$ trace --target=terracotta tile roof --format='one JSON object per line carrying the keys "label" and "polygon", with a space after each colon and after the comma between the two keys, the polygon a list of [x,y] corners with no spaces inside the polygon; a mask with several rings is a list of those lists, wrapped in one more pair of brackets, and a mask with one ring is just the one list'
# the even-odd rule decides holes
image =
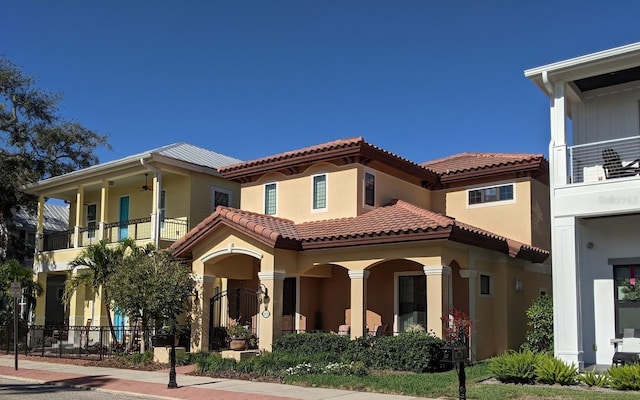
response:
{"label": "terracotta tile roof", "polygon": [[545,158],[541,154],[519,153],[484,153],[466,152],[439,159],[422,163],[422,166],[430,169],[439,174],[451,174],[466,171],[477,170],[501,166],[507,166],[520,164],[532,161],[537,161]]}
{"label": "terracotta tile roof", "polygon": [[520,257],[539,263],[548,257],[549,252],[495,234],[458,221],[452,218],[424,209],[403,201],[397,200],[386,206],[378,208],[357,217],[318,221],[295,224],[292,221],[220,206],[212,215],[203,221],[183,238],[171,246],[170,250],[178,257],[186,257],[200,238],[220,224],[225,224],[241,231],[262,242],[272,246],[300,250],[315,248],[350,246],[389,242],[446,239],[503,252],[513,257]]}

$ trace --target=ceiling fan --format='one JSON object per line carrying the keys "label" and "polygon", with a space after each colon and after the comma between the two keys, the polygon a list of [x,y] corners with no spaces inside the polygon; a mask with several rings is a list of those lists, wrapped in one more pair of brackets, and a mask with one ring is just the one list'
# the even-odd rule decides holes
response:
{"label": "ceiling fan", "polygon": [[147,181],[148,177],[148,173],[145,173],[145,183],[141,188],[141,190],[145,191],[152,190],[152,187],[147,184],[148,183]]}

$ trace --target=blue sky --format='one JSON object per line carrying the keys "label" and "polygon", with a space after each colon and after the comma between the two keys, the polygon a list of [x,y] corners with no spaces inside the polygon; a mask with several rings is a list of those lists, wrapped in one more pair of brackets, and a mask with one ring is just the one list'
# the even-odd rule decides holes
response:
{"label": "blue sky", "polygon": [[0,52],[38,80],[38,87],[62,94],[61,114],[108,136],[114,150],[97,153],[104,162],[181,140],[247,161],[332,140],[357,136],[417,163],[465,151],[548,153],[549,129],[548,100],[523,74],[523,70],[577,56],[639,41],[638,19],[640,3],[633,1],[380,1],[280,1],[90,1],[0,0]]}

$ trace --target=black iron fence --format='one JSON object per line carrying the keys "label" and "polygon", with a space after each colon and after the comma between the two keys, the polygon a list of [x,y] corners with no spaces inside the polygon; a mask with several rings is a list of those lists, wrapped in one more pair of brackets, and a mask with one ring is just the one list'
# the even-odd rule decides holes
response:
{"label": "black iron fence", "polygon": [[[97,360],[140,352],[143,344],[146,350],[151,350],[151,338],[155,332],[154,328],[143,330],[137,326],[114,327],[113,332],[108,326],[88,326],[44,325],[23,326],[19,328],[18,339],[18,350],[20,354],[48,357],[75,358],[81,358],[89,360]],[[13,325],[0,327],[0,348],[7,353],[12,353],[14,348]],[[184,346],[188,352],[190,332],[188,327],[178,327],[179,346]]]}

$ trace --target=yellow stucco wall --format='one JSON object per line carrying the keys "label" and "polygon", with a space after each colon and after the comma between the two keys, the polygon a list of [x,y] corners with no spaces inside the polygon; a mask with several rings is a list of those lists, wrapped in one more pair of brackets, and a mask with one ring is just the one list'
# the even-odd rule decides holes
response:
{"label": "yellow stucco wall", "polygon": [[[499,202],[468,206],[468,197],[467,190],[476,187],[461,187],[439,191],[435,196],[434,206],[440,213],[444,207],[444,213],[461,221],[527,244],[532,244],[531,208],[532,204],[531,197],[531,189],[532,185],[529,179],[522,179],[514,182],[514,202]],[[478,187],[497,186],[512,183],[511,181],[483,185]],[[537,190],[536,195],[541,196],[542,190]],[[537,189],[543,188],[536,186]]]}
{"label": "yellow stucco wall", "polygon": [[[190,177],[190,186],[184,189],[190,191],[190,202],[182,200],[185,208],[185,215],[189,216],[190,227],[193,227],[213,212],[213,187],[231,192],[231,202],[230,206],[236,208],[240,207],[240,185],[234,182],[230,182],[221,178],[205,174],[193,172]],[[185,181],[189,180],[185,177],[181,178]]]}
{"label": "yellow stucco wall", "polygon": [[402,200],[420,207],[427,209],[431,209],[431,191],[382,172],[366,167],[362,165],[358,165],[358,177],[357,181],[358,187],[358,199],[357,203],[359,208],[358,215],[373,209],[364,205],[364,180],[365,172],[372,173],[375,175],[375,195],[376,207],[383,206],[396,199]]}

